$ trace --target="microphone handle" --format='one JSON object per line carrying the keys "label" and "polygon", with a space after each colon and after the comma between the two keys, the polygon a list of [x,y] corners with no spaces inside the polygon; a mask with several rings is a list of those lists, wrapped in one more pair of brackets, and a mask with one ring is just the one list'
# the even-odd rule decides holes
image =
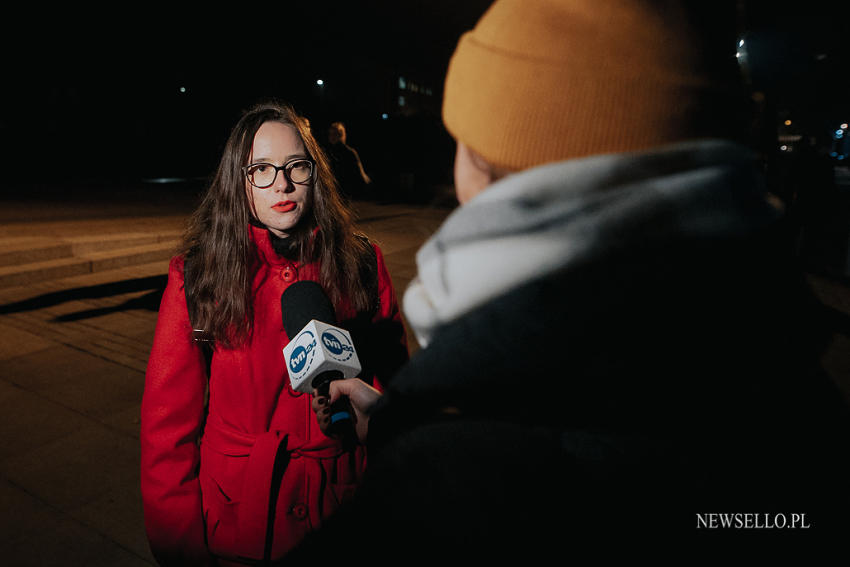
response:
{"label": "microphone handle", "polygon": [[[332,437],[340,439],[348,446],[356,441],[357,437],[354,428],[354,411],[348,398],[343,396],[330,406],[330,423],[327,434]],[[318,377],[314,384],[319,394],[325,397],[329,397],[329,388],[331,382],[338,379],[342,379],[341,373],[335,373],[339,375],[330,375],[333,373],[329,372],[322,376]]]}

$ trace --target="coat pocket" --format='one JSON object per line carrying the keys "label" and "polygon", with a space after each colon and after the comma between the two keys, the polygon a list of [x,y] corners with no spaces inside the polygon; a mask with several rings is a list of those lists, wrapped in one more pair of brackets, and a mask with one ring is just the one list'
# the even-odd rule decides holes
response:
{"label": "coat pocket", "polygon": [[247,457],[239,457],[224,455],[202,445],[199,477],[202,494],[208,548],[216,555],[231,556],[236,553],[236,540],[243,475]]}

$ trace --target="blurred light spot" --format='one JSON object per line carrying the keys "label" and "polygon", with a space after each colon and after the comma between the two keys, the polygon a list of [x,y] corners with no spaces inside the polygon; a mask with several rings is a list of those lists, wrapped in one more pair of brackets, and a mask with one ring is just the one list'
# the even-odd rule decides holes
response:
{"label": "blurred light spot", "polygon": [[181,93],[186,93],[187,91],[186,87],[180,87],[180,89],[179,89]]}
{"label": "blurred light spot", "polygon": [[787,126],[790,126],[792,123],[792,121],[790,120],[785,120],[784,124]]}
{"label": "blurred light spot", "polygon": [[387,120],[388,119],[388,115],[387,113],[383,113],[381,116],[383,120]]}
{"label": "blurred light spot", "polygon": [[318,79],[316,82],[317,85],[322,86],[323,86],[324,82],[322,79]]}
{"label": "blurred light spot", "polygon": [[181,183],[189,181],[190,180],[186,178],[166,177],[161,178],[153,178],[143,179],[142,181],[146,183],[162,184]]}

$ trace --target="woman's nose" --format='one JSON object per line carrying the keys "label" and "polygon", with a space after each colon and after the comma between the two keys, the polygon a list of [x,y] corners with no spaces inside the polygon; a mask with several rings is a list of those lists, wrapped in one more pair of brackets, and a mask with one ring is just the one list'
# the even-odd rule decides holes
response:
{"label": "woman's nose", "polygon": [[293,191],[294,187],[292,183],[290,183],[283,171],[279,171],[277,177],[275,181],[274,188],[278,192],[288,193]]}

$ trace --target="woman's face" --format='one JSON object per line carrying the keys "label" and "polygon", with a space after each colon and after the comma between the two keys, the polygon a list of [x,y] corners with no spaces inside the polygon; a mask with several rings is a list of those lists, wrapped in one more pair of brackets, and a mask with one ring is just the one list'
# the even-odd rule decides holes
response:
{"label": "woman's face", "polygon": [[[283,171],[278,171],[274,183],[267,188],[257,188],[246,180],[246,190],[255,218],[278,236],[287,237],[290,230],[297,225],[301,218],[309,212],[312,200],[312,180],[307,184],[293,184],[288,181]],[[282,166],[295,158],[305,158],[309,157],[299,136],[292,126],[278,122],[271,121],[263,123],[255,135],[248,165],[262,162]]]}

